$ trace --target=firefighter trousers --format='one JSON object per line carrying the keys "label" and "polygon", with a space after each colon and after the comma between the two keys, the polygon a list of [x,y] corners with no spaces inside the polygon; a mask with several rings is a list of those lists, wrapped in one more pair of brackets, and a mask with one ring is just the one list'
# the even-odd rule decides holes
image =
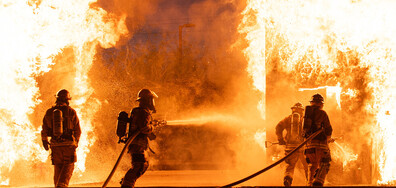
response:
{"label": "firefighter trousers", "polygon": [[55,187],[68,187],[69,183],[69,179],[70,180],[73,173],[74,167],[74,161],[75,163],[77,159],[76,156],[76,147],[72,146],[51,146],[51,157],[52,163],[54,166],[54,181]]}
{"label": "firefighter trousers", "polygon": [[323,186],[324,182],[325,182],[325,178],[329,170],[330,166],[331,157],[329,149],[319,148],[309,148],[304,151],[304,154],[306,158],[308,165],[308,185],[311,186]]}
{"label": "firefighter trousers", "polygon": [[[308,165],[306,161],[302,151],[300,151],[302,150],[298,151],[285,160],[286,166],[284,176],[286,177],[284,178],[289,177],[292,179],[293,179],[294,173],[295,168],[298,162],[299,161],[300,161],[304,170],[304,173],[306,182],[307,182],[308,172]],[[292,151],[293,150],[285,150],[285,153],[286,155]]]}
{"label": "firefighter trousers", "polygon": [[125,187],[132,188],[135,186],[136,180],[140,177],[145,173],[149,166],[149,163],[145,158],[144,154],[132,154],[132,168],[129,169],[125,175],[122,181],[122,187]]}
{"label": "firefighter trousers", "polygon": [[70,180],[73,173],[74,167],[74,163],[69,163],[71,164],[58,164],[54,165],[54,184],[56,188],[61,188],[68,187],[69,183],[69,179]]}

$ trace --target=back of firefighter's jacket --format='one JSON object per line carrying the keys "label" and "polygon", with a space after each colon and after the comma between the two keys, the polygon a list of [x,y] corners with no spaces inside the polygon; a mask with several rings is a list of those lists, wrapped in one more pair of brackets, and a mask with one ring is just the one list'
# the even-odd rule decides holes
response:
{"label": "back of firefighter's jacket", "polygon": [[[332,134],[332,127],[330,123],[329,117],[325,111],[316,106],[310,106],[312,107],[311,114],[306,114],[304,121],[306,121],[306,118],[310,118],[312,123],[311,124],[309,128],[304,124],[304,128],[303,126],[304,131],[308,133],[308,136],[313,133],[321,129],[324,131],[307,143],[306,148],[306,149],[313,148],[319,148],[328,149],[328,138],[330,138]],[[306,110],[307,113],[310,110]]]}

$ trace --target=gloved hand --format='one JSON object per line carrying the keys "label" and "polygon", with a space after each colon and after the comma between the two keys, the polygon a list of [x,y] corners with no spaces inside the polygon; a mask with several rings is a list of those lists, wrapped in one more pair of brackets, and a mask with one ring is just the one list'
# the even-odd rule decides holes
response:
{"label": "gloved hand", "polygon": [[49,149],[49,144],[48,140],[42,140],[43,146],[46,151],[50,150]]}
{"label": "gloved hand", "polygon": [[279,145],[286,145],[286,141],[285,143],[284,139],[279,139],[278,142],[279,140]]}

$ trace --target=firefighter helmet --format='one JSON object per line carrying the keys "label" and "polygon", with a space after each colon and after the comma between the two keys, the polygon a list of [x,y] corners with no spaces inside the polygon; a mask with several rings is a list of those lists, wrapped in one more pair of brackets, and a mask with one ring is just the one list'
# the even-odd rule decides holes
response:
{"label": "firefighter helmet", "polygon": [[139,106],[142,107],[146,107],[152,111],[154,113],[156,113],[154,98],[158,98],[158,96],[152,91],[148,89],[142,89],[138,92],[137,101],[139,102]]}
{"label": "firefighter helmet", "polygon": [[154,98],[158,98],[159,97],[155,94],[156,93],[148,89],[141,89],[138,93],[137,97],[137,101],[143,100],[147,100],[145,99],[149,100]]}
{"label": "firefighter helmet", "polygon": [[293,104],[295,105],[291,107],[292,111],[294,109],[299,109],[304,110],[304,109],[303,105],[299,102],[295,103],[297,104]]}
{"label": "firefighter helmet", "polygon": [[65,89],[62,89],[58,91],[56,95],[56,98],[63,101],[71,100],[71,99],[69,91]]}
{"label": "firefighter helmet", "polygon": [[323,96],[318,93],[314,95],[313,95],[310,101],[311,102],[324,104],[324,100]]}

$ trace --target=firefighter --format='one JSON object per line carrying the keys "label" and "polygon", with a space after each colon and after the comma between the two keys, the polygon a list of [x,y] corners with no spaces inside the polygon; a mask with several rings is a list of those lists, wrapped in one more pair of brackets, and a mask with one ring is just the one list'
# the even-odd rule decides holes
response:
{"label": "firefighter", "polygon": [[[69,100],[71,100],[70,93],[66,89],[62,89],[57,92],[55,105],[47,110],[43,120],[41,135],[43,146],[45,150],[51,149],[51,155],[52,165],[54,165],[54,183],[55,187],[68,187],[70,178],[71,178],[74,168],[74,164],[77,160],[76,151],[81,133],[79,119],[75,110],[69,106]],[[48,137],[52,138],[48,142]]]}
{"label": "firefighter", "polygon": [[[281,121],[276,125],[276,134],[280,145],[285,145],[285,155],[286,155],[296,148],[303,141],[302,134],[302,129],[303,115],[304,109],[302,103],[297,103],[291,107],[292,113]],[[291,186],[293,179],[294,170],[297,163],[299,161],[301,162],[304,170],[305,176],[306,181],[307,177],[308,166],[304,157],[302,149],[295,153],[285,160],[286,166],[284,177],[284,186]],[[286,134],[284,139],[283,132],[286,129]]]}
{"label": "firefighter", "polygon": [[306,158],[308,165],[308,186],[323,186],[327,174],[329,170],[330,164],[331,159],[330,150],[328,146],[328,141],[331,140],[332,131],[333,131],[329,118],[327,114],[323,109],[324,104],[324,100],[323,96],[319,94],[312,95],[310,102],[310,106],[306,107],[304,118],[303,133],[303,137],[308,138],[312,134],[319,130],[323,129],[323,132],[318,135],[306,144],[304,154]]}
{"label": "firefighter", "polygon": [[147,156],[147,151],[149,148],[149,137],[151,138],[152,133],[153,129],[153,125],[150,123],[152,119],[151,114],[156,112],[154,99],[159,97],[152,91],[148,89],[141,89],[138,93],[138,97],[136,101],[138,101],[139,105],[131,110],[129,129],[128,135],[132,135],[136,131],[141,131],[132,142],[128,149],[128,153],[130,153],[132,160],[132,167],[127,172],[121,182],[123,188],[133,188],[137,179],[143,175],[148,168],[149,162]]}

